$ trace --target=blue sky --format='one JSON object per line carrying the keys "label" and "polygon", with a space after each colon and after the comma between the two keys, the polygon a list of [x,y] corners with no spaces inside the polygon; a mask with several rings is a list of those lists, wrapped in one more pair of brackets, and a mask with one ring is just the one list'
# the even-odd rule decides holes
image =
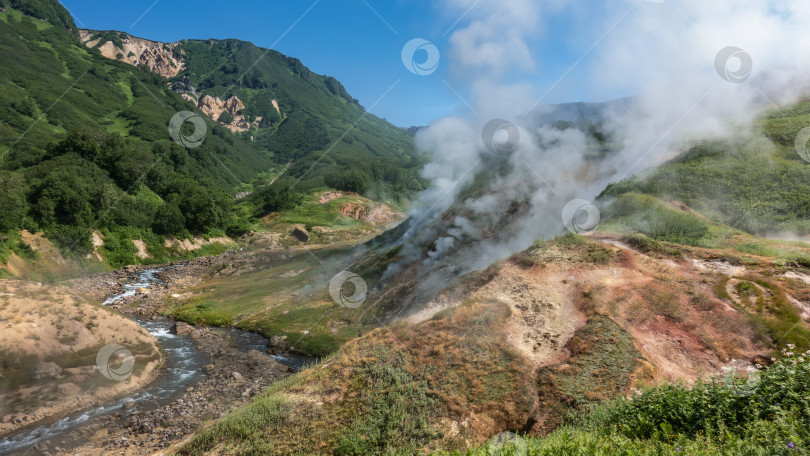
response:
{"label": "blue sky", "polygon": [[[460,97],[469,97],[464,81],[448,73],[449,38],[454,30],[467,25],[472,14],[458,22],[460,14],[439,10],[437,1],[419,0],[319,0],[272,1],[266,0],[245,0],[229,2],[202,0],[183,2],[168,0],[131,0],[123,3],[98,0],[60,0],[73,15],[78,25],[83,28],[124,31],[136,36],[166,42],[195,38],[239,38],[299,58],[315,72],[337,77],[360,102],[373,113],[399,126],[422,125],[442,116],[462,113],[467,109]],[[575,43],[569,43],[566,36],[572,29],[572,24],[563,17],[549,25],[549,29],[530,44],[539,64],[531,82],[542,94],[581,54]],[[417,37],[434,42],[443,54],[438,70],[430,76],[417,76],[407,71],[401,61],[401,49],[406,42]],[[577,76],[575,71],[546,98],[545,102],[579,101],[595,94],[589,94],[576,84]]]}

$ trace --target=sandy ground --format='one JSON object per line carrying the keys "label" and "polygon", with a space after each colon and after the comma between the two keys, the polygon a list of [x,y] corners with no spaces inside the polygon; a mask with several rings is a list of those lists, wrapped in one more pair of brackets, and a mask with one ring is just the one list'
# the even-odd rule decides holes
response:
{"label": "sandy ground", "polygon": [[[156,345],[156,339],[135,323],[61,287],[21,281],[1,280],[0,285],[0,324],[4,328],[0,333],[0,354],[9,367],[0,367],[0,380],[8,380],[0,384],[0,436],[24,427],[52,420],[138,389],[155,378],[163,359]],[[118,382],[104,378],[96,366],[96,354],[106,344],[118,344],[131,348],[137,367],[128,379]],[[47,374],[35,379],[36,368],[53,362],[62,368],[51,367]]]}

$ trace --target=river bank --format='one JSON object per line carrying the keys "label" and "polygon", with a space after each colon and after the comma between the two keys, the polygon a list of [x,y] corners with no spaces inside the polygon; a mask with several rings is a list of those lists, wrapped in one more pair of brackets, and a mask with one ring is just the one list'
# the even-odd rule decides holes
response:
{"label": "river bank", "polygon": [[[206,421],[216,419],[234,408],[244,404],[271,384],[288,376],[306,361],[295,357],[277,357],[278,361],[266,353],[267,339],[255,334],[235,329],[196,327],[173,322],[160,315],[166,297],[198,283],[212,266],[229,260],[226,255],[218,257],[205,257],[157,267],[129,267],[123,270],[99,274],[71,281],[68,286],[76,293],[98,301],[105,301],[109,307],[130,316],[165,343],[170,338],[187,340],[191,346],[164,347],[169,363],[154,383],[137,394],[100,407],[114,407],[85,418],[75,416],[76,426],[54,434],[46,429],[40,438],[26,438],[27,447],[15,449],[12,454],[93,454],[114,449],[116,454],[139,455],[152,454],[185,438],[200,428]],[[193,358],[196,365],[171,366],[172,350],[198,352]],[[166,384],[181,390],[166,392]]]}

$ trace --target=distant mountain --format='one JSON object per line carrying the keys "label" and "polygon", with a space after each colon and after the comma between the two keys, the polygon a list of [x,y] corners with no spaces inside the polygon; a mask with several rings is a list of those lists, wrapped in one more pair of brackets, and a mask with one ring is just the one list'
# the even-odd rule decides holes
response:
{"label": "distant mountain", "polygon": [[623,98],[605,102],[587,103],[583,102],[556,104],[541,106],[531,111],[526,117],[532,125],[552,124],[556,122],[563,122],[576,123],[584,121],[595,123],[603,122],[611,114],[621,114],[627,111],[630,107],[632,102],[632,98]]}

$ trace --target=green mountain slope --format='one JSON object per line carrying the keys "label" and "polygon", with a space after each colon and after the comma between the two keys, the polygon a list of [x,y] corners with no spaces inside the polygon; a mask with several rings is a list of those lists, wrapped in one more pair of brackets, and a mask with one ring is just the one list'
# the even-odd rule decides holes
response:
{"label": "green mountain slope", "polygon": [[810,102],[805,101],[793,106],[764,114],[757,123],[754,133],[739,133],[734,137],[699,144],[668,163],[642,174],[608,186],[601,196],[604,201],[632,192],[680,202],[698,211],[712,220],[755,234],[762,235],[790,232],[799,235],[810,234],[810,201],[807,197],[810,192],[810,163],[802,159],[796,149],[796,138],[807,123],[810,112]]}
{"label": "green mountain slope", "polygon": [[[183,71],[170,81],[145,66],[128,64],[123,54],[108,59],[99,48],[108,41],[118,43],[127,35],[116,32],[91,32],[100,39],[95,47],[81,43],[85,32],[77,30],[66,10],[56,0],[0,0],[0,93],[0,192],[9,197],[0,208],[0,250],[0,262],[17,241],[15,233],[22,228],[43,232],[65,250],[83,254],[91,250],[91,231],[101,231],[116,265],[135,261],[130,239],[141,238],[159,253],[163,236],[218,233],[240,234],[251,228],[253,217],[300,203],[300,193],[319,186],[356,191],[375,198],[406,198],[424,186],[417,174],[422,161],[414,152],[412,137],[362,109],[336,79],[313,74],[297,60],[239,41],[184,41],[172,49],[183,62]],[[238,115],[248,117],[256,126],[238,131],[204,115],[183,92],[190,89],[199,97],[238,96],[246,101]],[[180,111],[198,112],[205,122],[206,137],[198,147],[186,148],[171,139],[169,121]],[[252,192],[286,171],[270,190],[260,191],[236,206],[236,192]],[[181,131],[187,136],[195,130],[188,122]]]}
{"label": "green mountain slope", "polygon": [[[335,78],[314,74],[297,59],[238,40],[182,41],[173,52],[185,61],[186,66],[174,79],[201,94],[227,99],[236,96],[247,106],[243,111],[249,122],[261,117],[265,121],[242,135],[253,137],[258,145],[268,150],[279,163],[293,162],[287,174],[290,181],[299,181],[297,187],[308,188],[326,185],[365,193],[369,191],[378,196],[399,197],[423,188],[416,177],[422,161],[414,152],[411,139],[398,128],[366,112]],[[271,99],[278,103],[280,114],[271,103]]]}

